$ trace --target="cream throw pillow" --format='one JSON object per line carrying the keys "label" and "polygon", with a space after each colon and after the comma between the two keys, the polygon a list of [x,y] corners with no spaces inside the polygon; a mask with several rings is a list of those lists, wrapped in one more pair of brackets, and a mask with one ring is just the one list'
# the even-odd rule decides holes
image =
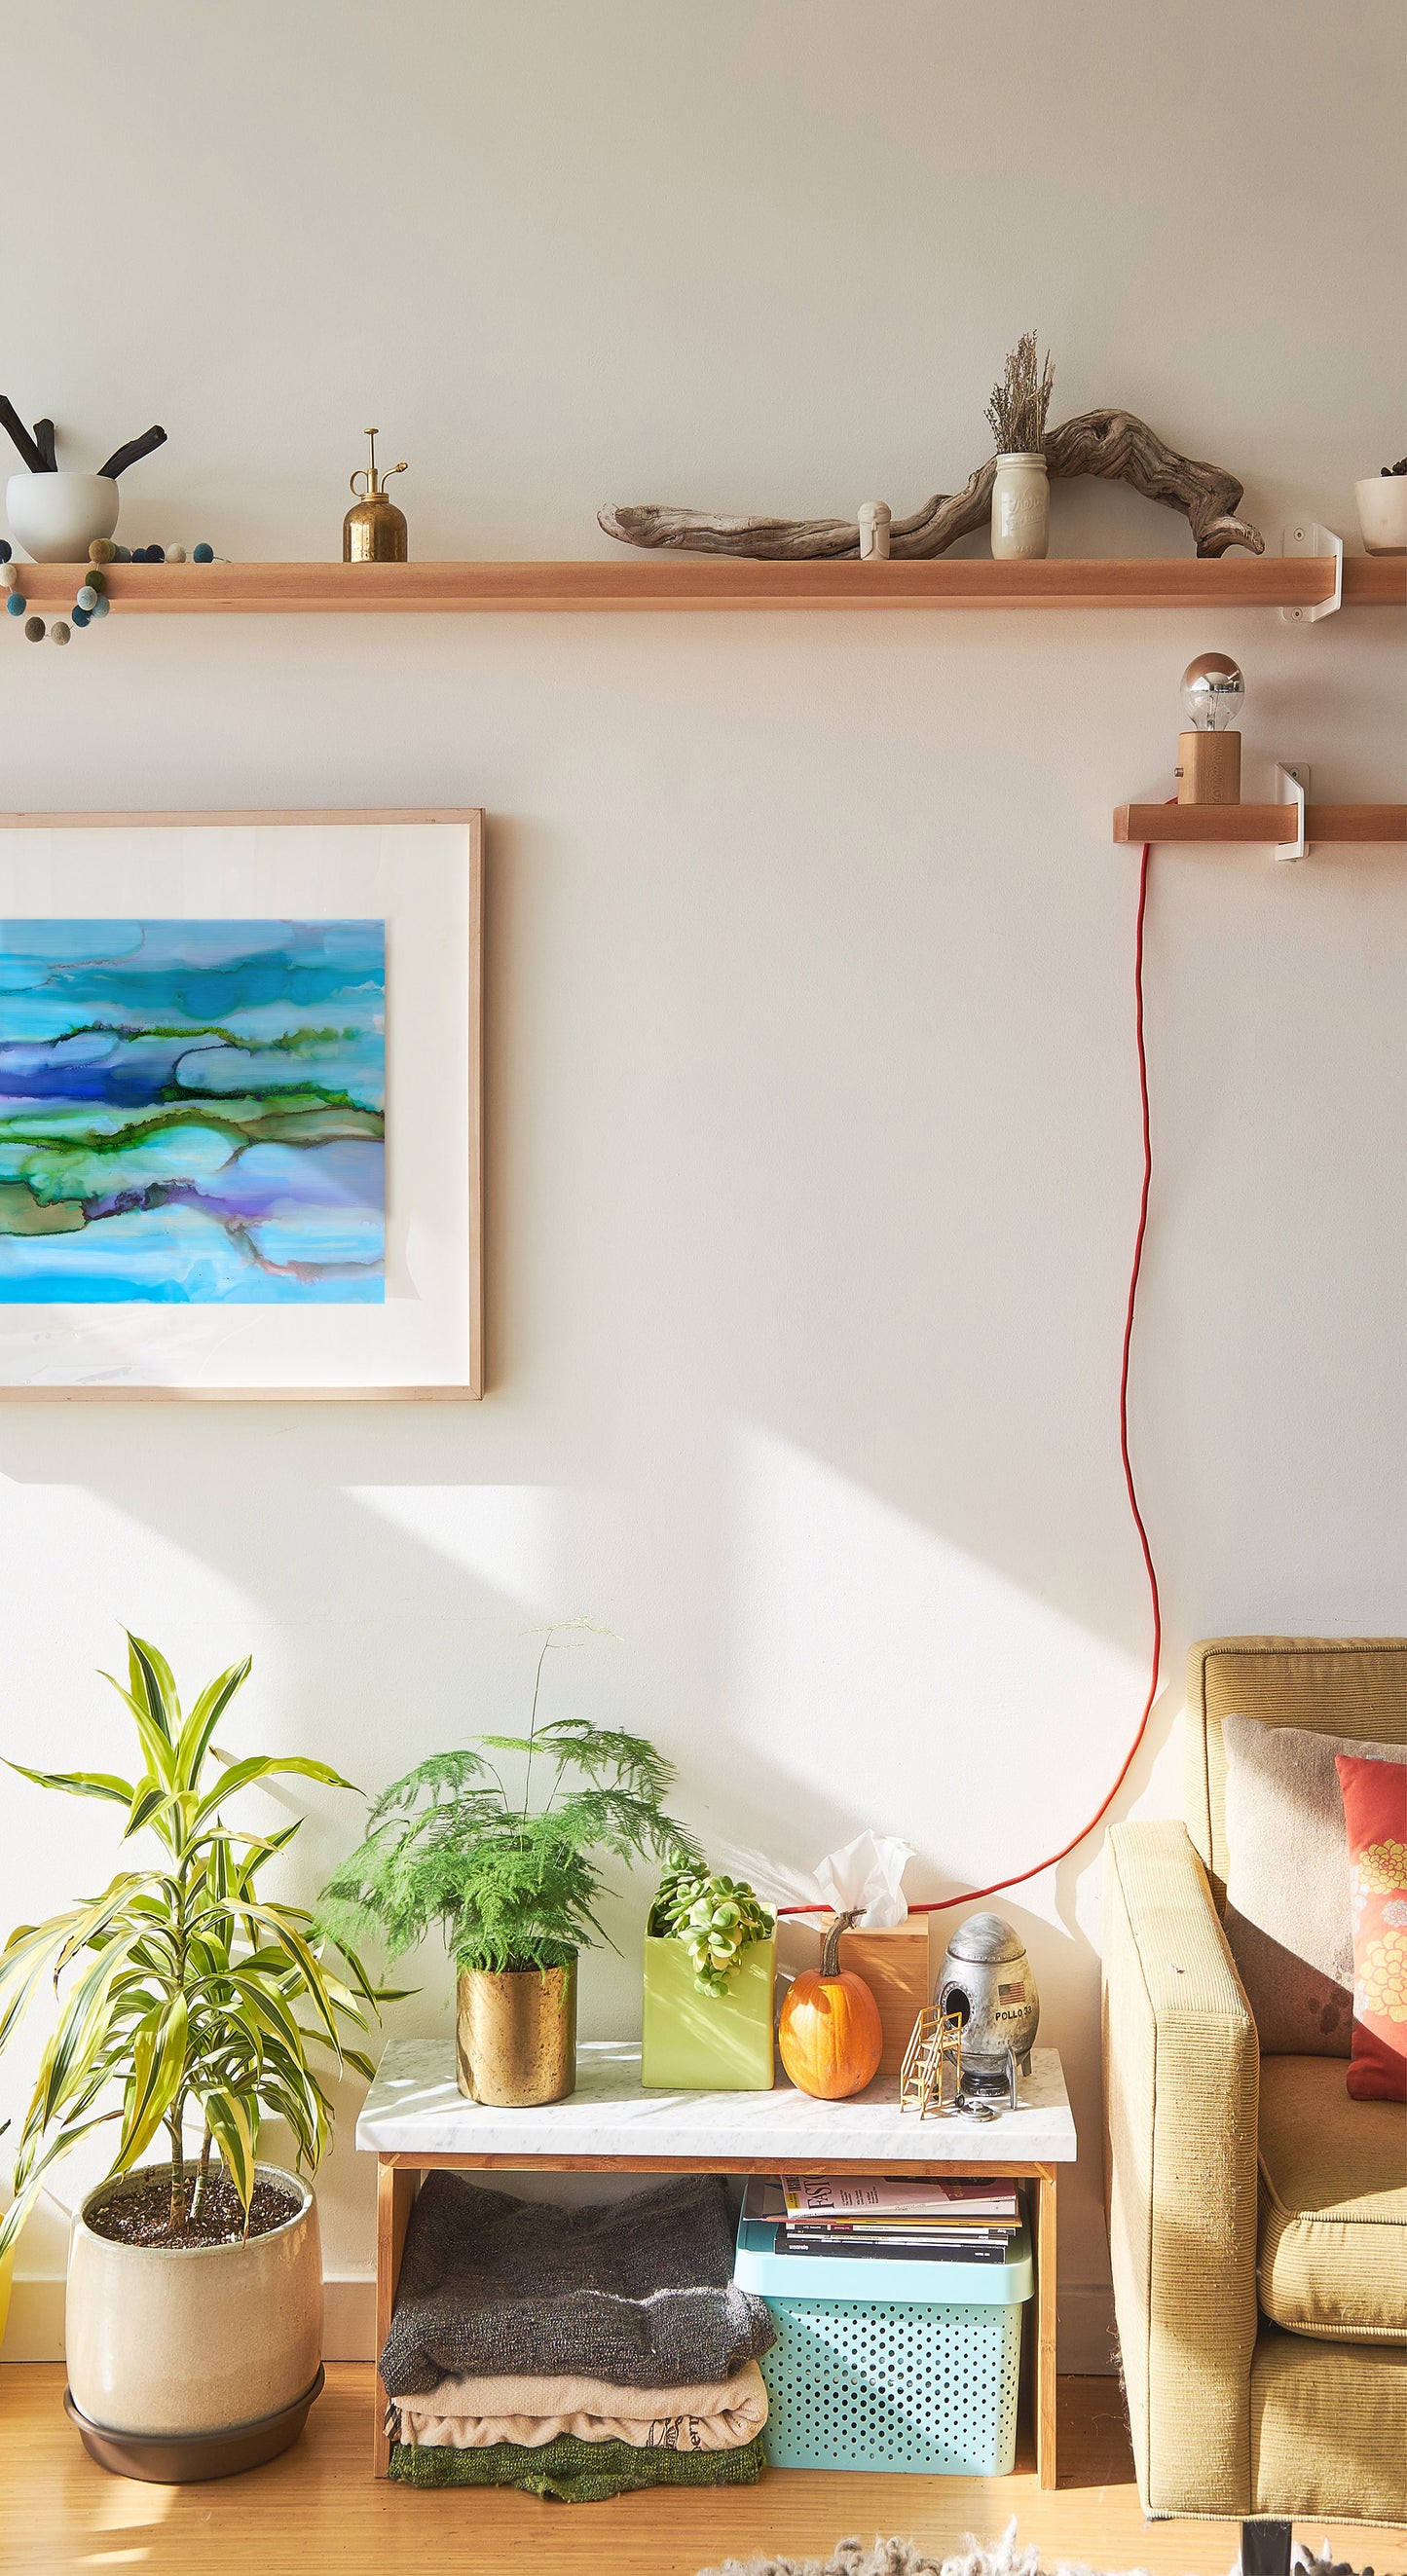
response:
{"label": "cream throw pillow", "polygon": [[1225,1802],[1228,1860],[1225,1930],[1257,2027],[1262,2052],[1350,2057],[1353,1959],[1346,1824],[1335,1760],[1345,1750],[1366,1759],[1407,1762],[1407,1746],[1355,1741],[1230,1715],[1221,1724],[1228,1765]]}

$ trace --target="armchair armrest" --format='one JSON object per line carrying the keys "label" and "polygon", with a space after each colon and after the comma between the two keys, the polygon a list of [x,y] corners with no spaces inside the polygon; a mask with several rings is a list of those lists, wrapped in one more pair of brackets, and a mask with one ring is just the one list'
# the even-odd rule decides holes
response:
{"label": "armchair armrest", "polygon": [[1234,1967],[1203,1869],[1181,1822],[1128,1823],[1110,1831],[1105,1850],[1103,2029],[1107,2201],[1115,2301],[1140,2494],[1146,2513],[1236,2516],[1252,2511],[1249,2394],[1256,2325],[1258,2043],[1254,2021]]}

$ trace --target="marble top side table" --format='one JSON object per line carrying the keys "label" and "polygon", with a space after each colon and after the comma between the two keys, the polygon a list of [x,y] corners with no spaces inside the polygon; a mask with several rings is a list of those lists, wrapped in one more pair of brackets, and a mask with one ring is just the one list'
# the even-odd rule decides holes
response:
{"label": "marble top side table", "polygon": [[[1017,2107],[983,2123],[946,2111],[923,2119],[899,2110],[897,2081],[880,2077],[860,2097],[837,2103],[817,2102],[781,2080],[770,2092],[667,2093],[642,2090],[638,2044],[589,2042],[578,2050],[578,2089],[562,2102],[523,2111],[469,2102],[456,2088],[452,2042],[415,2040],[389,2044],[357,2124],[356,2145],[378,2157],[377,2349],[388,2331],[410,2209],[421,2174],[437,2169],[483,2172],[776,2175],[789,2171],[1007,2177],[1029,2182],[1036,2284],[1031,2337],[1037,2465],[1041,2487],[1056,2485],[1056,2202],[1058,2166],[1074,2161],[1078,2144],[1057,2051],[1033,2050],[1031,2076],[1020,2082]],[[390,2444],[383,2428],[385,2400],[378,2381],[373,2468],[379,2478],[388,2472]]]}

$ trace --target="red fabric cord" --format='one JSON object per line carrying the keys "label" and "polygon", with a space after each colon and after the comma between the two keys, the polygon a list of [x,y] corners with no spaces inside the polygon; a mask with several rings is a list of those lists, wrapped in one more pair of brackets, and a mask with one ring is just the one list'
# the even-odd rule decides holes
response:
{"label": "red fabric cord", "polygon": [[[1151,1600],[1153,1634],[1150,1681],[1140,1721],[1119,1772],[1095,1813],[1056,1853],[1009,1877],[946,1899],[910,1904],[908,1912],[915,1915],[953,1909],[1021,1884],[1058,1865],[1091,1834],[1105,1816],[1126,1779],[1142,1743],[1157,1692],[1161,1644],[1161,1611],[1156,1571],[1136,1489],[1128,1441],[1128,1388],[1131,1346],[1148,1213],[1152,1168],[1150,1118],[1143,1002],[1144,935],[1151,845],[1144,843],[1141,854],[1135,948],[1135,1020],[1143,1144],[1142,1186],[1123,1337],[1119,1402],[1120,1448],[1130,1509],[1142,1550]],[[780,1906],[781,1916],[831,1911],[828,1906]]]}

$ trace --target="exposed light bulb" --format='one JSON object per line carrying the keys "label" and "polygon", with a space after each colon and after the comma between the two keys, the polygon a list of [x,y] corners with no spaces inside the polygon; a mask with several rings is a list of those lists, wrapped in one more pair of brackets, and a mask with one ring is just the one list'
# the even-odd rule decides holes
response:
{"label": "exposed light bulb", "polygon": [[1245,686],[1242,670],[1228,654],[1212,651],[1196,657],[1184,672],[1181,685],[1182,702],[1192,729],[1204,732],[1224,732],[1235,724],[1244,702]]}

